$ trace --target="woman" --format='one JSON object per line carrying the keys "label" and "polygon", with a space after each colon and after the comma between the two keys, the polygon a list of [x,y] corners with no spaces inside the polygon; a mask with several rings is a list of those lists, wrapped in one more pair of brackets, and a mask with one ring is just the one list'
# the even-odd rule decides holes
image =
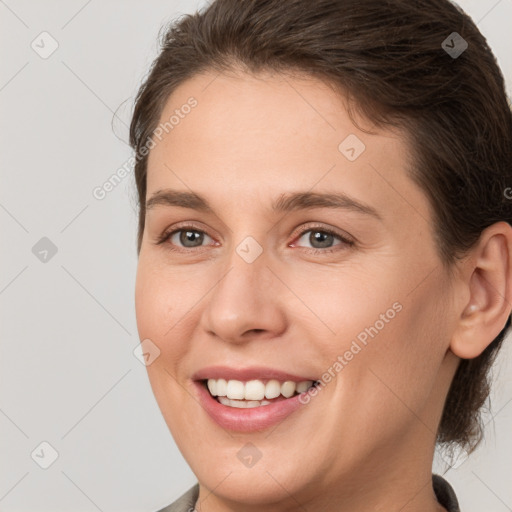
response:
{"label": "woman", "polygon": [[147,367],[153,392],[176,443],[199,482],[165,511],[350,511],[389,510],[434,512],[460,510],[449,482],[431,472],[436,444],[473,450],[481,439],[479,411],[488,395],[488,372],[510,324],[512,296],[512,201],[506,191],[512,182],[512,118],[504,90],[503,78],[489,47],[471,19],[447,0],[241,0],[216,0],[202,12],[181,17],[165,34],[162,49],[138,94],[131,126],[131,143],[136,152],[136,179],[140,203],[136,295],[137,322],[140,338],[158,349],[160,356]]}

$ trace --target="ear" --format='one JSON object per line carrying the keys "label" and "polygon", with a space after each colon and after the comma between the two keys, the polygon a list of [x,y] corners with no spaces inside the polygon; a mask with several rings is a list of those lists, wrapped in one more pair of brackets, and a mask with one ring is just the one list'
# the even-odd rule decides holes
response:
{"label": "ear", "polygon": [[453,335],[450,346],[451,351],[460,358],[467,359],[478,357],[503,329],[512,311],[512,226],[506,222],[502,221],[490,226],[483,231],[475,248],[471,250],[471,255],[464,263],[464,280],[465,296],[469,293],[469,300],[464,304]]}

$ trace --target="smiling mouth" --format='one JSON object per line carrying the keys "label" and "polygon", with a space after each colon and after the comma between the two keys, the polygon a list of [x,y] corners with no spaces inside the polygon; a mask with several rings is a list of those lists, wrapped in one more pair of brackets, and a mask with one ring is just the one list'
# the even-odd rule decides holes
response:
{"label": "smiling mouth", "polygon": [[236,408],[251,408],[263,406],[288,399],[306,392],[310,389],[319,385],[321,381],[313,381],[309,380],[297,382],[291,381],[279,381],[275,379],[256,380],[244,381],[220,379],[202,379],[201,382],[208,391],[211,397],[223,405]]}

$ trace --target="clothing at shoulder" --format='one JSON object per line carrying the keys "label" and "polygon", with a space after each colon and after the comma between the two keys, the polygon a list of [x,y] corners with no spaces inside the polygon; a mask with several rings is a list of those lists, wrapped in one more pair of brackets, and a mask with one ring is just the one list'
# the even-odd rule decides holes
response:
{"label": "clothing at shoulder", "polygon": [[[434,473],[432,476],[433,487],[437,500],[448,512],[460,512],[459,504],[455,493],[452,487],[444,478]],[[199,495],[199,484],[197,483],[192,487],[177,500],[170,505],[158,511],[159,512],[194,512],[194,507]]]}
{"label": "clothing at shoulder", "polygon": [[444,478],[436,474],[432,474],[433,481],[433,485],[434,491],[436,495],[437,501],[449,512],[460,512],[459,504],[455,493],[452,487]]}
{"label": "clothing at shoulder", "polygon": [[164,508],[157,512],[193,512],[195,508],[195,504],[198,498],[199,494],[199,483],[197,483],[187,491],[177,500],[171,504]]}

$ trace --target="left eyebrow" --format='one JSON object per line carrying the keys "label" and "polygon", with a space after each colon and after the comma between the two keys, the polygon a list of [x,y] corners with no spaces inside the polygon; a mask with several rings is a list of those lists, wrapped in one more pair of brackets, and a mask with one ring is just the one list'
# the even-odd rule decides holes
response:
{"label": "left eyebrow", "polygon": [[301,209],[320,208],[343,209],[353,211],[377,218],[382,221],[383,219],[376,209],[353,198],[342,192],[332,193],[295,192],[288,194],[281,194],[278,198],[272,205],[272,209],[277,212],[288,212]]}
{"label": "left eyebrow", "polygon": [[[369,205],[361,202],[341,192],[333,193],[316,193],[307,191],[282,194],[272,203],[271,208],[274,212],[287,212],[305,209],[324,208],[348,210],[374,217],[379,220],[383,220],[379,212]],[[146,203],[146,211],[158,205],[171,206],[175,206],[192,209],[208,213],[214,213],[213,209],[206,199],[200,195],[194,192],[180,191],[169,189],[157,190]]]}

